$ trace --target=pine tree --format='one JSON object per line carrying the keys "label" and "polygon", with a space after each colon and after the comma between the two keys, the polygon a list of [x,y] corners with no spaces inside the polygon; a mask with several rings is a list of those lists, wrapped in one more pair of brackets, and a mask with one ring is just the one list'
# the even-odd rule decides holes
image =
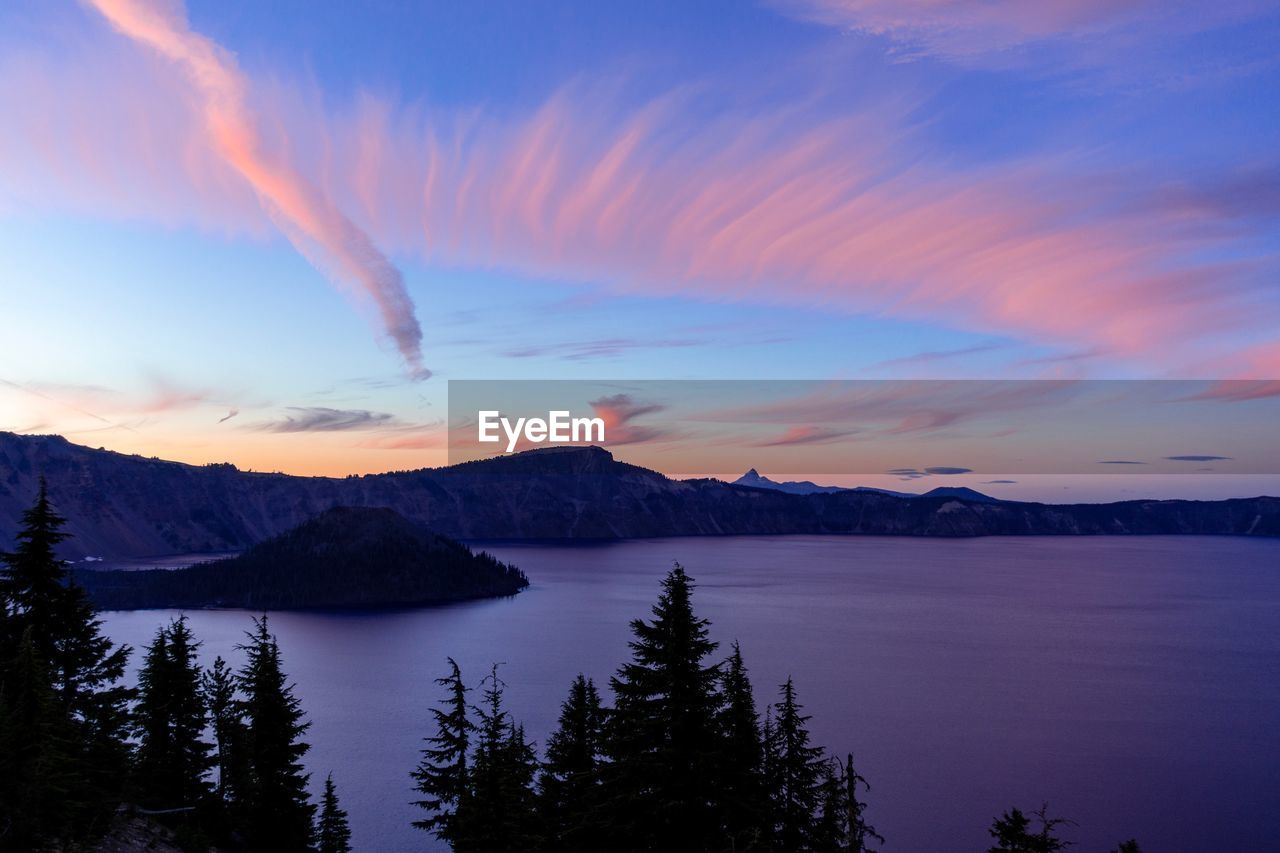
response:
{"label": "pine tree", "polygon": [[866,805],[859,800],[859,787],[869,791],[869,786],[853,767],[852,756],[848,755],[843,763],[834,759],[826,763],[822,771],[821,792],[822,807],[811,844],[812,850],[836,853],[865,853],[873,849],[870,845],[874,842],[884,843],[884,839],[866,822],[864,814]]}
{"label": "pine tree", "polygon": [[[31,658],[33,672],[39,672],[54,696],[52,712],[58,719],[55,728],[64,729],[67,754],[73,758],[76,772],[61,781],[55,791],[60,800],[60,835],[66,839],[88,839],[101,832],[121,799],[130,753],[127,737],[127,703],[133,692],[120,684],[130,651],[127,646],[116,647],[104,634],[82,589],[68,579],[64,563],[56,555],[57,546],[68,537],[62,528],[66,521],[54,510],[43,477],[35,504],[24,513],[15,551],[0,557],[5,567],[0,577],[1,646],[8,660],[16,660],[21,644],[29,647],[24,654]],[[0,672],[0,696],[6,692],[7,672]],[[11,735],[21,742],[29,736],[18,730]]]}
{"label": "pine tree", "polygon": [[762,748],[761,775],[765,798],[761,819],[762,827],[762,850],[776,850],[778,818],[776,793],[781,789],[781,782],[779,776],[780,758],[772,705],[766,705],[764,719],[761,725],[761,744]]}
{"label": "pine tree", "polygon": [[288,851],[308,849],[312,839],[314,805],[309,800],[307,789],[308,777],[300,760],[310,746],[300,740],[310,726],[283,671],[279,647],[265,616],[255,620],[256,630],[247,634],[251,642],[239,647],[246,652],[247,661],[236,679],[243,698],[240,703],[240,714],[244,720],[244,753],[247,772],[246,790],[236,792],[234,809],[239,827],[254,850]]}
{"label": "pine tree", "polygon": [[773,814],[776,822],[775,833],[776,843],[782,850],[795,851],[811,849],[815,840],[823,795],[823,785],[827,762],[820,747],[810,746],[807,724],[810,717],[801,713],[802,707],[796,699],[793,682],[789,677],[780,689],[781,699],[775,705],[771,748]]}
{"label": "pine tree", "polygon": [[721,799],[724,804],[723,826],[731,850],[742,851],[761,846],[765,842],[767,810],[763,763],[764,755],[759,718],[751,685],[738,643],[734,641],[732,653],[724,666],[721,680],[724,703],[719,716],[719,725],[723,742],[723,753],[720,779]]}
{"label": "pine tree", "polygon": [[167,627],[160,627],[152,642],[145,650],[144,662],[138,678],[139,696],[134,712],[134,729],[139,741],[135,756],[134,776],[138,799],[143,806],[155,809],[168,805],[170,790],[166,776],[173,763],[172,735],[170,728],[170,664]]}
{"label": "pine tree", "polygon": [[459,853],[501,853],[530,850],[536,846],[537,833],[533,783],[536,770],[536,755],[525,737],[523,727],[516,724],[502,706],[504,684],[498,677],[496,664],[486,682],[483,705],[475,709],[480,719],[473,765],[471,769],[469,795],[459,813],[459,835],[453,847]]}
{"label": "pine tree", "polygon": [[218,779],[215,792],[218,800],[224,804],[233,798],[238,787],[246,784],[242,765],[244,736],[244,727],[239,715],[240,709],[235,675],[222,657],[217,656],[211,669],[206,670],[202,677],[202,687],[207,699],[215,750],[215,763]]}
{"label": "pine tree", "polygon": [[610,827],[617,833],[616,843],[644,849],[703,849],[717,844],[720,836],[717,779],[720,744],[717,722],[720,698],[717,688],[720,666],[703,662],[718,646],[708,638],[708,621],[695,617],[691,601],[692,581],[678,563],[664,580],[652,622],[633,620],[632,661],[623,665],[610,683],[616,700],[607,727],[607,752],[613,763],[606,777]]}
{"label": "pine tree", "polygon": [[58,646],[63,635],[59,622],[66,605],[66,571],[64,562],[56,556],[56,547],[70,536],[61,530],[66,520],[55,511],[49,498],[46,480],[42,475],[35,504],[23,513],[21,527],[16,537],[18,549],[2,556],[6,569],[0,579],[0,598],[4,601],[6,609],[16,619],[10,624],[16,640],[29,630],[34,652],[39,659],[52,663],[58,655]]}
{"label": "pine tree", "polygon": [[317,829],[318,853],[349,853],[352,849],[350,842],[350,831],[346,811],[340,807],[331,773],[326,777],[322,799],[319,821]]}
{"label": "pine tree", "polygon": [[449,675],[436,679],[435,683],[447,689],[447,695],[441,707],[431,709],[437,733],[426,739],[428,745],[422,752],[421,762],[412,775],[416,783],[416,790],[424,796],[414,804],[430,812],[429,816],[413,823],[451,845],[458,839],[457,813],[470,785],[468,754],[471,735],[475,727],[468,717],[467,688],[463,682],[460,669],[453,658],[448,658],[450,669]]}
{"label": "pine tree", "polygon": [[202,804],[210,793],[207,775],[214,765],[211,755],[212,746],[203,739],[208,716],[200,669],[195,656],[200,644],[195,641],[184,615],[160,629],[148,650],[139,679],[140,697],[134,713],[138,742],[135,777],[141,803],[154,808],[193,808]]}
{"label": "pine tree", "polygon": [[847,812],[845,796],[846,792],[842,777],[841,765],[837,761],[824,761],[820,781],[820,797],[821,805],[807,849],[819,853],[845,853],[847,846],[846,820]]}
{"label": "pine tree", "polygon": [[1072,821],[1062,818],[1051,818],[1047,816],[1048,804],[1044,803],[1037,811],[1032,813],[1039,823],[1038,831],[1031,830],[1032,819],[1015,807],[994,821],[989,831],[996,843],[989,849],[989,853],[1057,853],[1073,843],[1057,838],[1054,833],[1062,826],[1071,825]]}
{"label": "pine tree", "polygon": [[602,758],[604,713],[598,692],[592,680],[579,674],[572,684],[568,697],[562,705],[557,729],[549,738],[539,784],[539,808],[543,824],[547,849],[567,853],[590,853],[604,848],[599,816],[595,813],[600,801],[600,774]]}
{"label": "pine tree", "polygon": [[839,777],[844,787],[844,794],[842,804],[845,811],[844,824],[846,843],[845,849],[852,853],[870,853],[872,841],[882,844],[886,841],[865,819],[866,804],[859,799],[859,785],[865,791],[870,792],[870,785],[854,768],[852,754],[848,753]]}
{"label": "pine tree", "polygon": [[76,745],[70,723],[61,713],[44,664],[37,653],[29,628],[20,640],[14,657],[4,662],[4,678],[0,686],[0,850],[33,850],[56,845],[69,828],[68,791],[75,790],[79,782],[75,765]]}

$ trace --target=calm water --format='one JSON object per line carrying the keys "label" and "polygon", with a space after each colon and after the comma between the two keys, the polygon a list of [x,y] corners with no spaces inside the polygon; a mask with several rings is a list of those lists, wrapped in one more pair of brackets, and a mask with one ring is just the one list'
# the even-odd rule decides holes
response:
{"label": "calm water", "polygon": [[[408,825],[416,817],[409,780],[447,655],[455,656],[473,682],[495,661],[502,662],[511,708],[542,742],[573,676],[581,670],[604,683],[626,654],[627,620],[649,613],[661,574],[678,558],[699,583],[695,601],[723,643],[739,638],[762,702],[788,674],[794,675],[817,741],[841,753],[849,749],[871,783],[870,816],[895,851],[985,851],[991,817],[1012,804],[1034,809],[1043,801],[1080,824],[1069,833],[1083,851],[1104,851],[1133,834],[1148,852],[1280,850],[1280,542],[1222,538],[994,538],[957,541],[843,537],[756,537],[648,540],[596,545],[489,544],[489,550],[524,567],[534,585],[516,598],[409,612],[276,614],[270,619],[313,725],[309,761],[316,783],[331,769],[351,818],[358,851],[431,850],[427,836]],[[249,613],[224,611],[190,614],[205,653],[240,660],[232,648],[249,626]],[[147,641],[165,613],[107,613],[108,632],[136,647]]]}

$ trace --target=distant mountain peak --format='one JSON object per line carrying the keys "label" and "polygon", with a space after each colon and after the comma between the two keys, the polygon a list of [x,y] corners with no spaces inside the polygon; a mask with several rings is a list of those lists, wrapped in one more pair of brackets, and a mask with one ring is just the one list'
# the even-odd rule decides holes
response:
{"label": "distant mountain peak", "polygon": [[762,475],[753,467],[731,484],[736,485],[768,489],[799,495],[829,493],[844,491],[843,487],[827,486],[822,486],[809,481],[793,481],[779,482]]}

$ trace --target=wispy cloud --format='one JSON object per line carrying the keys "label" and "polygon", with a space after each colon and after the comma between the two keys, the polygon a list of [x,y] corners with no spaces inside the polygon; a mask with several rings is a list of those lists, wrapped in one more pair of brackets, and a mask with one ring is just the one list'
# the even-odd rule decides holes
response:
{"label": "wispy cloud", "polygon": [[658,339],[648,340],[629,338],[601,338],[591,340],[527,345],[504,350],[503,355],[513,358],[525,358],[550,356],[571,360],[614,357],[636,350],[686,348],[704,345],[704,341],[693,339]]}
{"label": "wispy cloud", "polygon": [[[260,229],[263,208],[323,268],[375,299],[385,327],[410,365],[420,365],[420,330],[399,274],[373,242],[442,267],[490,268],[543,280],[583,282],[615,292],[876,313],[1097,354],[1140,359],[1162,371],[1203,364],[1206,353],[1223,354],[1223,339],[1264,340],[1280,321],[1280,312],[1259,296],[1275,271],[1275,257],[1232,254],[1240,233],[1222,226],[1223,217],[1269,211],[1270,197],[1237,188],[1161,197],[1158,175],[1145,193],[1131,181],[1103,180],[1082,156],[1070,153],[961,168],[931,156],[918,131],[918,96],[883,94],[837,114],[755,105],[736,111],[686,90],[623,106],[615,90],[574,84],[526,111],[428,109],[365,93],[350,105],[281,84],[254,87],[227,52],[187,27],[179,15],[161,15],[124,0],[95,0],[111,21],[200,79],[187,87],[90,41],[91,58],[0,61],[0,109],[20,131],[0,140],[0,182],[24,202],[117,206],[116,215],[199,222],[237,232]],[[921,14],[1040,14],[1010,2],[920,4]],[[269,134],[258,129],[249,102],[272,118]],[[109,141],[88,153],[63,138]],[[1100,3],[1089,3],[1085,12],[1107,17]],[[180,152],[181,165],[163,161],[165,152]],[[1156,200],[1135,211],[1132,198]]]}
{"label": "wispy cloud", "polygon": [[1132,51],[1135,45],[1253,18],[1266,11],[1266,5],[1255,0],[1226,0],[1211,6],[1192,0],[1041,0],[1023,0],[771,0],[770,6],[795,17],[843,29],[888,37],[898,45],[899,52],[906,55],[930,54],[961,60],[978,60],[1007,64],[1023,59],[1036,47],[1041,57],[1053,48],[1073,47],[1061,58],[1082,62],[1096,61],[1100,56],[1089,48],[1093,42],[1112,36]]}
{"label": "wispy cloud", "polygon": [[155,6],[135,0],[88,0],[120,33],[159,52],[184,70],[192,87],[193,110],[202,116],[212,149],[251,186],[271,218],[305,256],[323,272],[344,286],[356,285],[375,304],[386,334],[393,340],[412,374],[425,378],[428,374],[421,361],[422,334],[400,272],[371,240],[283,157],[267,154],[256,117],[249,106],[250,85],[231,53],[191,28],[177,5]]}
{"label": "wispy cloud", "polygon": [[947,350],[938,350],[926,351],[880,361],[867,368],[867,372],[874,372],[891,369],[909,367],[927,367],[943,362],[964,358],[968,356],[986,353],[1006,348],[1005,344],[991,342]]}
{"label": "wispy cloud", "polygon": [[885,473],[907,480],[919,479],[930,476],[950,476],[973,473],[972,469],[963,467],[945,466],[931,466],[922,468],[902,468],[890,469]]}
{"label": "wispy cloud", "polygon": [[1280,379],[1257,380],[1219,380],[1211,383],[1206,389],[1186,398],[1190,400],[1214,400],[1224,402],[1244,402],[1265,399],[1280,396]]}
{"label": "wispy cloud", "polygon": [[663,428],[634,422],[646,415],[663,411],[666,407],[657,403],[636,401],[630,394],[620,393],[599,398],[588,402],[596,416],[604,420],[606,441],[611,446],[646,442],[668,437]]}
{"label": "wispy cloud", "polygon": [[1233,457],[1217,455],[1180,455],[1178,456],[1168,456],[1164,458],[1171,461],[1194,462],[1227,461]]}
{"label": "wispy cloud", "polygon": [[749,446],[762,447],[770,447],[834,443],[855,434],[858,430],[842,429],[836,429],[814,425],[799,425],[791,427],[779,436],[750,443]]}
{"label": "wispy cloud", "polygon": [[55,425],[60,432],[76,434],[109,429],[131,432],[156,417],[195,409],[227,399],[227,394],[206,388],[188,386],[157,375],[153,375],[139,388],[127,391],[94,384],[39,381],[20,382],[0,378],[0,384],[23,396],[25,401],[21,409],[37,415],[44,425]]}
{"label": "wispy cloud", "polygon": [[280,433],[329,432],[376,429],[388,427],[397,423],[393,414],[356,409],[339,409],[324,407],[287,407],[285,415],[277,419],[246,425],[244,429],[261,432]]}

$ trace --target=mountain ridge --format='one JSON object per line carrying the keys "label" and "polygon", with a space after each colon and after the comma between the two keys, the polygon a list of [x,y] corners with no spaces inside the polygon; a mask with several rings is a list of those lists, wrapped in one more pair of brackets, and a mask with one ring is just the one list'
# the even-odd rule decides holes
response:
{"label": "mountain ridge", "polygon": [[608,539],[688,535],[841,534],[948,536],[1066,534],[1147,534],[1280,535],[1280,497],[1262,497],[1217,501],[1129,501],[1110,504],[1056,505],[1005,501],[983,503],[950,496],[903,498],[877,492],[848,490],[825,494],[795,495],[712,480],[673,480],[658,472],[618,461],[602,448],[552,448],[438,468],[334,478],[240,471],[230,464],[195,465],[91,449],[57,437],[0,434],[0,549],[11,548],[20,513],[31,505],[42,472],[74,538],[65,543],[64,557],[122,558],[240,550],[291,529],[330,508],[344,506],[387,507],[436,532],[457,539]]}

